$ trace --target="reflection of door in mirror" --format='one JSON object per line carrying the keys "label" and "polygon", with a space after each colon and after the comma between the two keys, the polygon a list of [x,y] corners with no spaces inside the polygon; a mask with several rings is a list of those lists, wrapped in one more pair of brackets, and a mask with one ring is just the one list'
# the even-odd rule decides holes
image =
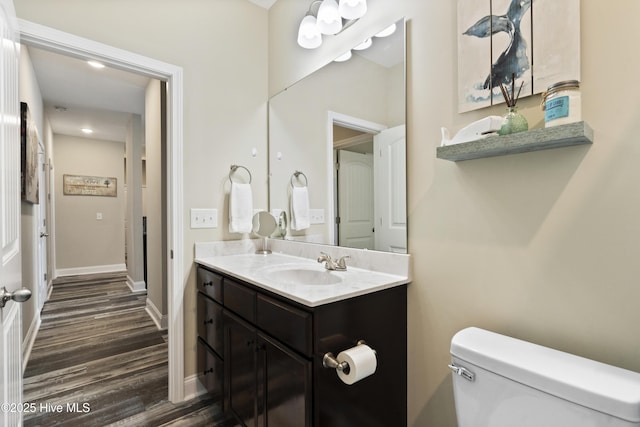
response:
{"label": "reflection of door in mirror", "polygon": [[351,129],[333,123],[333,140],[336,169],[334,184],[336,211],[336,241],[340,246],[388,251],[398,253],[407,253],[406,226],[406,166],[405,125],[400,125],[392,128],[373,131],[369,133]]}
{"label": "reflection of door in mirror", "polygon": [[338,234],[337,239],[339,246],[367,249],[374,249],[374,194],[373,171],[373,155],[371,151],[362,153],[353,151],[357,146],[337,150],[337,176],[336,180],[337,208],[338,216],[336,220]]}
{"label": "reflection of door in mirror", "polygon": [[379,154],[375,158],[375,209],[376,221],[375,246],[377,250],[399,253],[407,253],[406,200],[406,154],[405,125],[400,125],[380,132],[374,138],[374,151]]}

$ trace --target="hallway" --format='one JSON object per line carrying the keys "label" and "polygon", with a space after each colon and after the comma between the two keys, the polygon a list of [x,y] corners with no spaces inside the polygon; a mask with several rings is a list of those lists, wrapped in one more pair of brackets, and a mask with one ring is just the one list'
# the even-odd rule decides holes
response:
{"label": "hallway", "polygon": [[54,282],[54,289],[42,312],[42,323],[34,344],[24,376],[24,402],[32,405],[33,413],[25,414],[24,426],[105,426],[109,425],[138,426],[184,425],[189,426],[231,426],[222,413],[221,402],[210,399],[193,399],[186,404],[175,405],[167,401],[168,392],[166,331],[159,331],[145,310],[145,294],[132,294],[126,283],[126,272],[118,274],[67,277]]}

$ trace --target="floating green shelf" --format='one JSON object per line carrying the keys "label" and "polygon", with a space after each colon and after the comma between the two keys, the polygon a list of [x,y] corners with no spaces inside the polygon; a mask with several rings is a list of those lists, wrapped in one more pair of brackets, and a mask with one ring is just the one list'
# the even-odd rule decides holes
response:
{"label": "floating green shelf", "polygon": [[455,161],[459,161],[512,154],[584,144],[591,144],[593,140],[593,131],[585,121],[573,123],[501,136],[491,136],[479,140],[442,147],[437,147],[437,158]]}

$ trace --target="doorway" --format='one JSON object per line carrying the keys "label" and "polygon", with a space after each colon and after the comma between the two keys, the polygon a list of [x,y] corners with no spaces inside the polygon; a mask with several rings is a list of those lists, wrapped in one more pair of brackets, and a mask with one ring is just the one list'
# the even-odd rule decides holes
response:
{"label": "doorway", "polygon": [[169,400],[175,403],[184,401],[184,342],[183,338],[184,316],[182,303],[184,282],[183,261],[184,256],[183,243],[183,199],[182,192],[183,172],[182,168],[183,134],[182,124],[183,120],[183,71],[179,67],[50,28],[24,20],[19,20],[21,43],[77,58],[98,60],[108,66],[143,75],[167,82],[166,101],[167,124],[166,137],[167,155],[165,160],[166,174],[166,195],[167,205],[165,214],[167,225],[165,230],[167,237],[167,257],[165,261],[167,268],[168,334]]}

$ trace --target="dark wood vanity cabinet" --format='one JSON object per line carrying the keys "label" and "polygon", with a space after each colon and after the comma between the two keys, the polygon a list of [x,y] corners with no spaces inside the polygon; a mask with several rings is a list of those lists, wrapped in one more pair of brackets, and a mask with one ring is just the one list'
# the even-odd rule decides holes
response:
{"label": "dark wood vanity cabinet", "polygon": [[197,331],[198,335],[197,344],[197,361],[198,377],[209,393],[223,394],[224,364],[223,360],[224,352],[222,284],[222,276],[201,268],[197,269]]}
{"label": "dark wood vanity cabinet", "polygon": [[[223,390],[225,411],[234,415],[238,422],[247,427],[333,427],[363,425],[374,427],[403,426],[407,424],[406,409],[406,285],[315,307],[308,307],[231,277],[198,267],[199,291],[201,278],[203,282],[211,281],[211,273],[221,278],[220,284],[221,316],[213,316],[222,321],[222,353],[213,352],[223,363]],[[334,369],[323,368],[322,356],[331,351],[335,356],[341,351],[354,346],[359,340],[365,340],[377,353],[377,368],[374,374],[348,386],[339,379]],[[198,309],[198,323],[203,325],[212,317],[200,319],[200,315],[220,310]],[[199,300],[205,296],[202,290],[198,296]],[[199,341],[206,341],[199,331]],[[206,343],[203,348],[207,350],[212,348]]]}

